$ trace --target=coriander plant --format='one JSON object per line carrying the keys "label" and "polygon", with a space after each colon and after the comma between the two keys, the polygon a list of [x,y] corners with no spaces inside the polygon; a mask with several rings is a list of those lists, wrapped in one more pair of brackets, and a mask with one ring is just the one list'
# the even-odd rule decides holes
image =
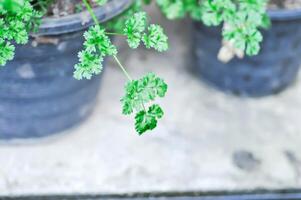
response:
{"label": "coriander plant", "polygon": [[[159,25],[153,24],[149,24],[147,14],[141,11],[132,14],[133,9],[129,10],[121,20],[124,24],[123,29],[120,29],[121,25],[118,26],[120,32],[109,32],[104,26],[100,24],[92,9],[90,2],[87,0],[81,0],[93,19],[95,25],[89,28],[84,34],[85,41],[83,45],[83,50],[78,53],[79,63],[75,65],[74,78],[79,80],[84,79],[90,79],[95,75],[102,73],[102,64],[105,57],[110,56],[114,59],[128,80],[125,87],[125,95],[121,98],[122,108],[122,113],[126,115],[135,114],[135,128],[139,135],[144,133],[149,130],[153,130],[157,125],[158,120],[162,118],[164,113],[161,107],[157,104],[152,103],[159,97],[164,97],[167,91],[167,84],[160,78],[153,73],[150,73],[137,80],[133,79],[117,57],[118,52],[117,47],[112,43],[109,36],[116,35],[125,37],[130,48],[136,49],[141,43],[147,48],[152,48],[160,52],[168,50],[168,39],[163,30]],[[36,11],[29,0],[0,0],[0,66],[5,65],[7,61],[13,59],[15,46],[11,43],[24,44],[28,42],[29,34],[38,23],[38,19],[42,17],[41,13]],[[95,0],[94,2],[101,6],[107,2],[107,0]],[[138,0],[134,5],[136,9],[142,4]]]}

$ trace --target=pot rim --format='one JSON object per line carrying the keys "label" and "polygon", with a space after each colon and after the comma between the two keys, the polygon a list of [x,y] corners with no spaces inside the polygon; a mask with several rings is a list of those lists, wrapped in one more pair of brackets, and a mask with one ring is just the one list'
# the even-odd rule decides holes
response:
{"label": "pot rim", "polygon": [[[48,17],[43,19],[38,31],[31,35],[39,36],[56,35],[74,32],[83,30],[90,26],[94,24],[94,23],[88,11],[82,11],[84,12],[69,15],[57,18]],[[132,0],[110,0],[103,6],[98,7],[93,9],[97,18],[98,18],[100,22],[105,22],[120,14],[125,10],[132,4]]]}
{"label": "pot rim", "polygon": [[272,10],[268,10],[268,14],[271,18],[272,20],[277,21],[284,21],[297,20],[301,20],[301,8],[297,8],[299,9],[288,9]]}

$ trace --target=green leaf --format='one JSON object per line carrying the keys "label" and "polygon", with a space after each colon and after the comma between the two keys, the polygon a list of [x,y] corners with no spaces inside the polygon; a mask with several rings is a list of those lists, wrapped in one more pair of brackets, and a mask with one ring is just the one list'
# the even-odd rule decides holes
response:
{"label": "green leaf", "polygon": [[175,19],[183,17],[185,14],[185,8],[184,3],[186,3],[185,1],[181,0],[157,0],[157,4],[158,4],[162,11],[166,16],[169,19]]}
{"label": "green leaf", "polygon": [[2,2],[0,2],[0,9],[6,10],[8,12],[13,13],[17,13],[21,11],[22,9],[23,4],[24,6],[24,0],[2,0]]}
{"label": "green leaf", "polygon": [[98,52],[103,56],[108,56],[115,55],[117,54],[117,50],[115,46],[112,43],[110,39],[105,33],[105,29],[104,29],[97,25],[96,25],[92,27],[87,31],[84,34],[85,39],[84,46],[87,52]]}
{"label": "green leaf", "polygon": [[268,0],[192,0],[156,0],[157,3],[161,10],[169,19],[182,18],[189,14],[194,20],[202,21],[206,26],[217,26],[223,24],[225,28],[223,32],[224,39],[231,41],[237,47],[245,51],[247,55],[253,55],[258,53],[260,49],[260,40],[250,37],[249,30],[250,29],[259,31],[260,28],[268,28],[270,25],[270,19],[269,19],[266,11]]}
{"label": "green leaf", "polygon": [[167,91],[168,86],[167,85],[163,80],[152,73],[150,73],[138,80],[134,80],[127,83],[125,89],[125,96],[120,100],[123,104],[123,114],[127,115],[132,113],[136,110],[137,111],[139,111],[143,109],[142,103],[147,103],[154,100],[157,96],[162,98],[163,97],[164,97]]}
{"label": "green leaf", "polygon": [[246,51],[247,55],[251,56],[256,55],[259,53],[260,49],[260,45],[259,45],[260,43],[263,39],[262,35],[259,31],[255,30],[254,32],[249,35],[248,36],[247,41],[246,39],[247,43],[247,46]]}
{"label": "green leaf", "polygon": [[108,0],[93,0],[100,6],[102,6],[107,3]]}
{"label": "green leaf", "polygon": [[136,13],[141,11],[142,9],[142,2],[140,1],[134,1],[131,7],[124,12],[120,15],[119,15],[108,22],[106,24],[106,28],[111,31],[114,32],[119,33],[123,33],[125,28],[125,22],[130,18]]}
{"label": "green leaf", "polygon": [[96,75],[102,72],[102,67],[103,57],[99,54],[94,54],[90,52],[84,50],[78,53],[80,54],[78,55],[80,63],[75,65],[74,78],[80,80],[84,78],[89,79],[91,79],[92,75]]}
{"label": "green leaf", "polygon": [[0,3],[0,52],[0,64],[1,66],[5,65],[7,61],[12,59],[14,55],[14,46],[10,43],[24,44],[28,42],[29,32],[40,22],[36,18],[40,16],[40,13],[35,11],[28,0],[2,0]]}
{"label": "green leaf", "polygon": [[94,75],[100,74],[102,71],[102,64],[104,56],[111,56],[117,54],[117,49],[112,43],[109,37],[105,33],[105,29],[104,29],[97,25],[95,25],[83,34],[85,39],[84,45],[84,49],[78,54],[79,58],[79,63],[75,65],[74,78],[80,80],[84,78],[89,79]]}
{"label": "green leaf", "polygon": [[135,119],[135,128],[137,132],[141,135],[147,131],[149,130],[153,130],[157,125],[158,119],[160,119],[163,117],[164,113],[160,106],[156,104],[148,108],[147,112],[144,110],[141,111],[136,114]]}
{"label": "green leaf", "polygon": [[127,37],[127,41],[130,47],[133,48],[137,48],[140,44],[142,36],[142,33],[145,31],[147,22],[147,16],[145,12],[139,12],[137,13],[136,13],[130,18],[125,22],[125,27],[123,31],[124,33]]}
{"label": "green leaf", "polygon": [[201,5],[202,15],[202,19],[204,23],[205,24],[211,26],[215,26],[219,25],[222,21],[228,18],[229,20],[229,16],[235,15],[235,11],[236,7],[232,0],[204,0]]}
{"label": "green leaf", "polygon": [[135,116],[135,125],[136,131],[140,134],[144,133],[145,131],[154,129],[157,125],[157,120],[163,117],[163,110],[157,105],[150,106],[147,111],[145,104],[154,101],[158,97],[164,97],[167,91],[167,84],[163,80],[152,73],[150,73],[138,80],[135,80],[128,82],[125,88],[125,96],[121,100],[123,106],[122,110],[123,114],[127,115],[131,114],[135,111],[137,112]]}
{"label": "green leaf", "polygon": [[160,52],[165,51],[168,49],[168,41],[167,43],[168,38],[164,33],[162,28],[158,25],[152,24],[148,27],[148,33],[145,33],[143,37],[143,41],[147,49],[148,48],[153,48]]}
{"label": "green leaf", "polygon": [[4,66],[5,65],[7,61],[12,60],[14,56],[14,53],[15,47],[8,42],[6,43],[0,40],[0,66]]}

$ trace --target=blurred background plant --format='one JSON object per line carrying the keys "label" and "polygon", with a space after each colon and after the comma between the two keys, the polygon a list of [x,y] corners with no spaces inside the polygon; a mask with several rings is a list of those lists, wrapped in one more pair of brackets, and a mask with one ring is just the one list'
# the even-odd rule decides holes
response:
{"label": "blurred background plant", "polygon": [[194,0],[156,0],[157,4],[168,19],[179,19],[188,16],[197,21],[201,21],[208,26],[219,26],[223,23],[223,29],[222,33],[224,40],[228,41],[234,45],[234,47],[243,51],[250,56],[257,55],[260,50],[260,43],[263,38],[260,29],[263,28],[268,28],[270,25],[270,21],[266,11],[268,0],[204,0],[200,1]]}

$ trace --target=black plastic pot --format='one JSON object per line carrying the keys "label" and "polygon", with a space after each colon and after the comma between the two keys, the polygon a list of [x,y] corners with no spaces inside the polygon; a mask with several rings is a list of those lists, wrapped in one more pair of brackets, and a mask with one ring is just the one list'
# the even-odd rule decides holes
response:
{"label": "black plastic pot", "polygon": [[[44,19],[39,31],[36,35],[40,36],[38,40],[32,38],[28,44],[23,46],[17,46],[15,58],[0,70],[0,139],[29,138],[47,136],[67,129],[77,124],[87,118],[93,109],[100,84],[101,77],[97,76],[90,80],[84,80],[78,81],[73,78],[73,74],[74,66],[78,61],[77,53],[82,49],[83,39],[83,31],[93,23],[88,17],[88,23],[82,24],[83,19],[90,16],[86,13],[80,13],[56,19],[52,18]],[[130,5],[131,0],[112,0],[102,7],[96,8],[95,12],[100,21],[106,21],[120,13]]]}
{"label": "black plastic pot", "polygon": [[291,84],[296,78],[299,69],[301,65],[301,10],[282,10],[277,11],[270,11],[270,15],[272,20],[272,26],[269,30],[263,31],[264,39],[261,51],[259,55],[252,57],[247,56],[243,59],[234,58],[229,62],[225,64],[218,60],[217,57],[221,44],[221,27],[217,28],[207,27],[199,23],[195,23],[194,34],[194,53],[196,64],[200,72],[202,79],[221,90],[239,95],[248,96],[263,96],[277,93],[281,91]]}

